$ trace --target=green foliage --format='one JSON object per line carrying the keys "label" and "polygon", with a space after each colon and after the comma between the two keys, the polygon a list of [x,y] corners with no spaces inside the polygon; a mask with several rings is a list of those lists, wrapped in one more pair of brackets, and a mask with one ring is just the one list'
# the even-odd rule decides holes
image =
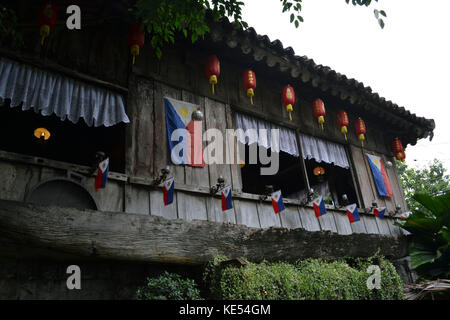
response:
{"label": "green foliage", "polygon": [[230,266],[222,268],[221,264],[227,257],[220,256],[209,263],[205,271],[204,279],[209,285],[211,298],[218,299],[245,300],[249,299],[266,300],[304,300],[317,299],[321,300],[328,299],[348,300],[363,299],[403,299],[402,283],[392,263],[380,257],[381,279],[381,289],[368,290],[366,282],[369,276],[366,272],[368,266],[372,264],[369,259],[363,259],[357,260],[353,268],[345,260],[327,261],[320,259],[309,259],[293,264],[282,262],[274,263],[264,262],[257,264],[248,262],[245,267],[238,268]]}
{"label": "green foliage", "polygon": [[21,33],[17,31],[18,29],[18,22],[16,14],[14,10],[4,7],[0,7],[0,44],[8,43],[14,48],[20,47],[24,45],[23,37]]}
{"label": "green foliage", "polygon": [[[206,9],[211,11],[215,21],[222,17],[226,16],[232,19],[238,28],[247,28],[248,26],[246,22],[242,20],[242,9],[244,5],[244,1],[234,0],[138,0],[134,8],[132,9],[137,19],[142,21],[150,34],[152,47],[153,47],[158,58],[161,58],[163,45],[169,43],[175,43],[175,34],[180,33],[186,38],[190,37],[192,43],[196,42],[199,38],[203,38],[206,33],[210,31],[205,19],[206,15]],[[301,14],[302,8],[302,0],[280,0],[283,13],[288,12],[291,24],[292,22],[297,29],[304,20]],[[353,0],[351,4],[362,6],[370,6],[372,0]],[[375,10],[375,16],[383,29],[384,23],[380,16],[387,16],[384,11]],[[349,4],[349,0],[345,1]]]}
{"label": "green foliage", "polygon": [[414,210],[418,207],[418,210],[425,210],[425,208],[417,201],[413,197],[415,193],[427,194],[433,196],[450,189],[450,177],[445,174],[445,169],[441,161],[434,159],[425,169],[418,169],[410,168],[405,164],[396,160],[396,165],[398,169],[403,190],[404,190],[407,203],[410,210]]}
{"label": "green foliage", "polygon": [[145,286],[138,288],[136,296],[138,300],[201,300],[200,293],[194,281],[190,279],[182,279],[180,275],[172,273],[164,272],[162,275],[156,278],[147,278],[147,282]]}
{"label": "green foliage", "polygon": [[416,194],[414,198],[425,210],[417,210],[408,218],[403,221],[397,222],[397,225],[410,232],[412,240],[410,246],[411,265],[421,277],[427,279],[442,278],[446,278],[450,276],[450,193],[434,197],[426,194]]}

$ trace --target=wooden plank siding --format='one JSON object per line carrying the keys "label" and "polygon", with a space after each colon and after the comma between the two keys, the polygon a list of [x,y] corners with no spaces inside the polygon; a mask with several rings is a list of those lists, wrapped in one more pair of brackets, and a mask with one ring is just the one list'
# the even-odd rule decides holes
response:
{"label": "wooden plank siding", "polygon": [[[324,130],[320,129],[313,115],[312,106],[313,96],[321,96],[320,89],[310,88],[306,94],[296,88],[307,86],[302,83],[292,83],[297,93],[297,101],[294,107],[293,120],[289,121],[288,114],[280,102],[285,79],[283,75],[276,72],[268,74],[266,67],[258,64],[254,69],[258,82],[253,105],[243,89],[242,73],[246,67],[227,58],[221,58],[222,72],[216,87],[216,94],[212,95],[209,83],[204,74],[204,61],[209,53],[193,48],[186,50],[168,49],[161,60],[155,58],[149,46],[145,47],[134,66],[129,66],[129,55],[126,47],[105,52],[105,59],[93,52],[114,43],[116,35],[110,32],[103,38],[100,33],[91,34],[87,31],[66,38],[67,32],[58,31],[54,36],[57,45],[51,48],[49,57],[57,61],[68,60],[68,65],[83,72],[97,75],[102,79],[118,79],[119,84],[125,86],[128,81],[127,112],[131,122],[126,126],[125,173],[128,177],[137,177],[151,181],[158,177],[161,169],[169,165],[176,184],[208,188],[217,183],[217,179],[221,174],[235,193],[242,192],[242,179],[239,164],[213,164],[200,168],[172,165],[168,148],[164,100],[165,96],[199,105],[204,114],[203,129],[219,129],[226,138],[225,130],[234,128],[232,110],[245,110],[269,121],[295,129],[300,132],[338,143],[346,143],[335,122],[337,110],[341,108],[348,110],[351,124],[356,116],[356,106],[349,106],[347,100],[341,104],[331,96],[323,97],[327,109]],[[170,219],[203,220],[240,224],[260,228],[272,227],[301,228],[312,231],[326,230],[340,234],[365,233],[397,234],[398,230],[392,224],[392,219],[380,220],[362,213],[361,222],[350,224],[343,211],[331,210],[324,216],[317,219],[311,207],[287,205],[285,211],[275,216],[270,203],[251,199],[233,199],[233,209],[222,213],[220,197],[176,190],[173,204],[164,207],[161,188],[127,182],[109,181],[107,189],[94,191],[93,177],[88,177],[85,186],[97,202],[100,210],[157,215]],[[361,190],[356,192],[361,196],[361,207],[369,208],[373,199],[393,212],[396,202],[406,211],[406,205],[395,166],[387,169],[394,195],[393,200],[378,197],[365,154],[354,132],[349,132],[350,154],[355,165],[353,171]],[[39,182],[65,173],[46,167],[32,168],[0,161],[0,171],[5,180],[0,186],[0,198],[15,200],[24,200],[31,189]],[[384,155],[384,159],[392,159],[385,137],[375,132],[381,132],[378,124],[369,119],[366,123],[368,129],[366,148],[371,154]],[[68,51],[59,57],[55,51],[58,46]],[[94,50],[83,45],[94,41]],[[122,35],[127,30],[115,30]],[[223,150],[224,157],[227,150]]]}

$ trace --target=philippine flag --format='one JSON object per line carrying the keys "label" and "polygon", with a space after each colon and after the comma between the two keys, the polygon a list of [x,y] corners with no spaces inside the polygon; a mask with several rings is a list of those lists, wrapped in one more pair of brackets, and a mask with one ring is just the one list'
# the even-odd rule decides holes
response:
{"label": "philippine flag", "polygon": [[361,220],[357,209],[357,205],[355,204],[351,204],[346,207],[347,213],[350,223]]}
{"label": "philippine flag", "polygon": [[173,177],[166,180],[163,185],[163,198],[165,206],[166,206],[172,203],[173,202],[174,188],[174,179]]}
{"label": "philippine flag", "polygon": [[[177,165],[184,164],[195,167],[204,167],[205,163],[203,158],[202,141],[202,121],[193,121],[191,117],[193,112],[201,109],[197,106],[186,102],[164,97],[165,108],[166,124],[168,139],[168,143],[172,162]],[[171,141],[173,136],[175,141]]]}
{"label": "philippine flag", "polygon": [[226,186],[226,187],[222,189],[221,193],[222,201],[222,211],[224,211],[228,210],[232,208],[232,199],[231,186]]}
{"label": "philippine flag", "polygon": [[392,197],[392,188],[383,163],[381,158],[378,156],[366,154],[368,161],[370,165],[373,176],[377,190],[379,195],[385,197]]}
{"label": "philippine flag", "polygon": [[276,214],[284,210],[285,209],[281,193],[281,190],[275,192],[271,194],[272,202],[272,203],[274,211]]}
{"label": "philippine flag", "polygon": [[97,174],[95,181],[95,189],[97,190],[101,188],[105,188],[107,182],[109,170],[109,158],[106,159],[99,163]]}
{"label": "philippine flag", "polygon": [[386,209],[386,207],[377,207],[375,208],[374,209],[373,214],[377,217],[381,219],[384,218],[385,213]]}
{"label": "philippine flag", "polygon": [[326,210],[324,201],[322,196],[320,196],[313,201],[313,206],[315,214],[316,217],[318,218],[323,215],[326,214]]}
{"label": "philippine flag", "polygon": [[402,213],[400,217],[402,218],[400,219],[405,219],[409,218],[412,214],[412,212],[405,212],[403,213]]}

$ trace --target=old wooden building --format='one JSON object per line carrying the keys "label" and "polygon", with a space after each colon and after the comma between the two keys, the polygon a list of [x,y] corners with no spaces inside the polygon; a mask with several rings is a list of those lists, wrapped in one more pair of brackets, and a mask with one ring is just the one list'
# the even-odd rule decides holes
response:
{"label": "old wooden building", "polygon": [[[119,262],[200,265],[219,254],[256,260],[294,260],[299,258],[325,256],[368,256],[379,250],[394,261],[407,256],[405,237],[393,221],[408,210],[397,173],[392,146],[393,139],[399,137],[405,147],[433,134],[434,121],[417,116],[376,94],[368,87],[306,57],[295,55],[293,49],[256,33],[254,29],[240,30],[226,19],[211,23],[211,33],[193,45],[180,37],[174,46],[165,47],[160,61],[147,40],[133,65],[127,40],[132,19],[127,10],[129,1],[79,1],[82,12],[82,30],[67,30],[64,13],[68,1],[54,1],[61,8],[60,18],[42,45],[36,18],[40,4],[23,1],[3,1],[17,12],[24,45],[15,49],[6,38],[1,40],[0,61],[0,254],[9,270],[0,270],[2,297],[77,297],[75,293],[55,293],[40,282],[19,281],[15,266],[37,264],[44,270],[46,261],[91,261],[90,265]],[[279,169],[275,175],[260,175],[261,162],[210,164],[200,167],[173,164],[169,150],[165,98],[193,105],[203,113],[202,130],[217,129],[225,135],[226,129],[280,129],[280,145],[269,152],[279,155]],[[367,155],[379,156],[393,191],[391,196],[380,196]],[[109,174],[105,189],[94,189],[99,151],[109,157]],[[220,75],[213,94],[205,70],[205,62],[213,54],[220,60]],[[270,137],[237,137],[231,141],[241,141],[246,149],[271,149]],[[219,176],[232,190],[232,209],[222,211],[220,190],[210,190],[218,184]],[[282,89],[289,84],[295,91],[296,98],[291,119],[281,101]],[[244,89],[243,71],[248,69],[255,73],[257,84],[252,104]],[[175,188],[173,203],[165,206],[161,182],[164,177],[173,177]],[[275,215],[267,185],[282,192],[286,209]],[[327,108],[323,130],[314,115],[313,102],[320,97]],[[312,191],[324,197],[327,213],[317,218],[314,213]],[[336,118],[340,110],[347,111],[349,122],[346,141]],[[355,120],[363,118],[366,128],[364,147],[355,131]],[[350,223],[345,206],[357,204],[361,220]],[[19,283],[34,283],[31,295],[21,292]],[[386,207],[383,220],[374,216],[373,207]],[[225,145],[224,155],[230,151],[231,145]],[[161,176],[167,166],[171,173]],[[88,297],[103,297],[99,292]]]}

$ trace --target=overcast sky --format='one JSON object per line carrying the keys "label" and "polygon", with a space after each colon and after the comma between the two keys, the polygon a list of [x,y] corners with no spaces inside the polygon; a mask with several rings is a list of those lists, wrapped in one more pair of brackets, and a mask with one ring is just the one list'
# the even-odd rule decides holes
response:
{"label": "overcast sky", "polygon": [[[303,0],[303,15],[305,22],[297,29],[289,21],[289,13],[282,14],[281,2],[277,0],[246,0],[242,18],[260,34],[267,34],[271,40],[279,39],[285,48],[291,46],[297,55],[306,55],[317,63],[322,64],[359,81],[384,97],[420,116],[434,119],[436,123],[435,135],[431,143],[428,139],[421,139],[416,146],[408,146],[406,150],[408,165],[422,167],[434,158],[442,159],[449,173],[450,169],[450,105],[447,94],[450,90],[450,46],[449,42],[450,24],[448,17],[450,6],[450,0],[430,0],[426,1],[412,0],[381,0],[368,8],[347,5],[344,0]],[[386,10],[385,29],[380,28],[373,14],[375,8]]]}

